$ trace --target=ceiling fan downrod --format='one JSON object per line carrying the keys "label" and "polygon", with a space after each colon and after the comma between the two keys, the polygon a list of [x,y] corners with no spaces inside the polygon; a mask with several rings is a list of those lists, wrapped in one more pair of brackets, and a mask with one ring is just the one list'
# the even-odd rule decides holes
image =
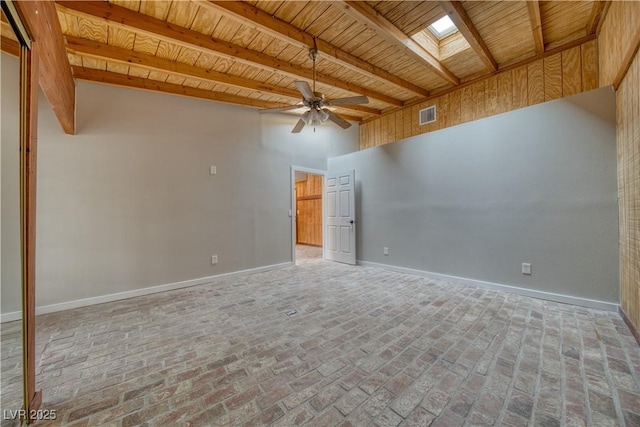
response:
{"label": "ceiling fan downrod", "polygon": [[316,89],[316,63],[318,56],[318,51],[316,43],[316,38],[314,37],[313,39],[314,43],[314,47],[309,49],[309,57],[312,61],[313,69],[313,91],[315,95]]}

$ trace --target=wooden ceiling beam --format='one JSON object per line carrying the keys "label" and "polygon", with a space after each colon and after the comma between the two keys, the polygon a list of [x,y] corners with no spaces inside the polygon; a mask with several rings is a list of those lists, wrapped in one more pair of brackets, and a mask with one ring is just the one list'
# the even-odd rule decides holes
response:
{"label": "wooden ceiling beam", "polygon": [[481,60],[489,71],[493,72],[497,71],[498,67],[497,63],[467,13],[460,1],[439,1],[440,5],[445,11],[458,29]]}
{"label": "wooden ceiling beam", "polygon": [[34,41],[38,42],[39,46],[40,71],[39,84],[51,106],[64,132],[68,134],[75,134],[75,87],[65,47],[60,23],[54,3],[46,0],[13,2],[16,8]]}
{"label": "wooden ceiling beam", "polygon": [[191,97],[258,108],[271,108],[287,106],[287,104],[266,101],[230,94],[185,86],[117,73],[94,69],[75,66],[73,67],[74,77],[77,79],[126,87],[166,93]]}
{"label": "wooden ceiling beam", "polygon": [[207,70],[199,67],[148,54],[97,42],[73,36],[66,35],[68,52],[86,57],[137,67],[152,71],[158,71],[195,79],[217,83],[242,89],[249,89],[264,93],[298,99],[302,96],[294,89],[279,88],[275,86],[236,76],[211,70]]}
{"label": "wooden ceiling beam", "polygon": [[586,26],[586,35],[595,34],[599,23],[601,19],[605,8],[610,1],[605,1],[595,0],[593,4],[590,16]]}
{"label": "wooden ceiling beam", "polygon": [[374,31],[381,37],[387,41],[401,48],[411,57],[421,63],[426,65],[439,76],[452,85],[457,85],[460,83],[459,79],[440,62],[437,58],[432,55],[366,3],[361,1],[356,1],[342,0],[340,1],[333,1],[332,4],[340,9],[350,16]]}
{"label": "wooden ceiling beam", "polygon": [[4,36],[1,36],[0,41],[1,51],[15,57],[19,57],[20,51],[20,47],[18,42]]}
{"label": "wooden ceiling beam", "polygon": [[[1,13],[0,14],[0,33],[3,38],[8,38],[6,39],[16,41],[18,40],[11,26],[8,22],[6,17],[5,16],[4,12],[3,12]],[[19,50],[19,46],[18,44],[18,48]]]}
{"label": "wooden ceiling beam", "polygon": [[[103,20],[109,24],[135,32],[140,32],[155,38],[185,47],[202,51],[279,73],[283,73],[296,78],[302,77],[311,80],[313,76],[312,70],[298,66],[260,52],[251,50],[235,44],[217,39],[184,27],[180,26],[106,2],[96,1],[58,1],[57,3],[62,12]],[[317,81],[338,88],[357,94],[365,95],[391,105],[402,106],[403,101],[356,84],[349,83],[325,74],[317,73]]]}
{"label": "wooden ceiling beam", "polygon": [[543,54],[545,49],[544,42],[539,2],[538,0],[530,0],[526,2],[528,7],[528,12],[532,30],[535,47],[535,51],[537,55]]}
{"label": "wooden ceiling beam", "polygon": [[[285,107],[287,104],[280,103],[239,96],[237,95],[195,88],[169,83],[138,77],[130,76],[118,73],[74,66],[73,72],[76,79],[117,86],[169,94],[189,97],[244,106],[256,108],[268,108]],[[359,117],[341,114],[345,119],[358,122],[363,120]]]}
{"label": "wooden ceiling beam", "polygon": [[[114,62],[126,65],[131,65],[153,71],[159,71],[190,78],[212,82],[243,89],[248,89],[272,95],[276,95],[294,99],[299,102],[303,96],[296,90],[285,88],[212,70],[208,70],[195,66],[151,55],[72,36],[66,36],[67,42],[67,48],[69,52],[83,56]],[[380,115],[380,110],[364,106],[355,105],[343,107],[347,109],[363,112],[367,114]]]}
{"label": "wooden ceiling beam", "polygon": [[209,0],[198,2],[201,6],[211,8],[235,19],[244,24],[249,21],[256,27],[279,39],[307,49],[316,46],[323,55],[319,55],[321,59],[328,57],[331,61],[351,70],[365,74],[370,77],[383,80],[394,85],[403,90],[407,90],[418,96],[429,96],[429,91],[390,73],[357,57],[352,55],[328,42],[273,16],[262,10],[243,1],[221,1]]}

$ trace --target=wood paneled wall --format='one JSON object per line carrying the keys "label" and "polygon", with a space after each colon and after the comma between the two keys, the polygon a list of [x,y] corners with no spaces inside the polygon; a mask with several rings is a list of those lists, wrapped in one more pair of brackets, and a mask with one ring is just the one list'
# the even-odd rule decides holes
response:
{"label": "wood paneled wall", "polygon": [[600,71],[600,86],[612,85],[620,73],[624,73],[626,66],[633,57],[633,49],[637,44],[640,37],[640,1],[613,1],[606,16],[605,20],[602,24],[598,38]]}
{"label": "wood paneled wall", "polygon": [[322,205],[323,177],[319,175],[311,175],[309,174],[306,181],[296,182],[296,198],[297,220],[296,225],[297,243],[318,246],[322,246],[323,242],[322,235]]}
{"label": "wood paneled wall", "polygon": [[321,196],[323,189],[323,177],[320,175],[316,175],[308,174],[306,181],[296,182],[296,191],[297,197],[312,196]]}
{"label": "wood paneled wall", "polygon": [[617,166],[618,177],[619,217],[620,283],[621,308],[639,343],[640,343],[640,56],[637,52],[640,44],[640,2],[612,2],[598,38],[601,75],[600,80],[601,85],[617,85],[616,98],[616,132],[618,161]]}
{"label": "wood paneled wall", "polygon": [[616,94],[617,124],[618,174],[619,208],[621,306],[628,319],[634,326],[636,331],[640,331],[640,56],[636,55],[634,60]]}
{"label": "wood paneled wall", "polygon": [[[596,40],[591,40],[582,44],[529,63],[498,73],[487,78],[412,106],[401,109],[360,125],[360,150],[397,141],[405,138],[475,120],[593,89],[598,88],[598,54]],[[436,105],[437,121],[427,125],[419,126],[418,111],[431,105]]]}

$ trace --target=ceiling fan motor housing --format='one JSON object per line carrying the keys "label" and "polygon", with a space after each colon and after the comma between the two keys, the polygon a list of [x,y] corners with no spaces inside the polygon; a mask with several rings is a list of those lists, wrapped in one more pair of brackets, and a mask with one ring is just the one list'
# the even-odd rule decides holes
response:
{"label": "ceiling fan motor housing", "polygon": [[316,109],[320,109],[324,107],[325,105],[325,98],[323,94],[317,92],[313,92],[314,96],[314,99],[303,99],[303,105],[309,108]]}

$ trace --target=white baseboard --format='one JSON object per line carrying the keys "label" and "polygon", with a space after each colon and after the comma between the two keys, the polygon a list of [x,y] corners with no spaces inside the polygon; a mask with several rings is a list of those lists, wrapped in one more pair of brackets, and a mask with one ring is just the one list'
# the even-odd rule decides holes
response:
{"label": "white baseboard", "polygon": [[[357,265],[379,268],[397,272],[464,284],[481,288],[507,292],[541,299],[616,312],[619,308],[619,304],[547,292],[507,285],[447,275],[409,268],[358,260]],[[44,314],[115,301],[161,292],[210,283],[215,280],[223,278],[259,273],[293,266],[292,262],[271,265],[184,281],[132,290],[128,291],[37,307],[36,314]],[[15,321],[21,319],[21,311],[0,314],[0,323]]]}
{"label": "white baseboard", "polygon": [[359,265],[384,269],[392,271],[458,283],[481,288],[511,293],[541,299],[557,302],[571,304],[579,306],[617,312],[620,304],[559,294],[536,290],[501,284],[442,274],[396,266],[358,260],[357,263]]}
{"label": "white baseboard", "polygon": [[[188,287],[206,284],[218,279],[259,273],[293,266],[292,262],[271,265],[243,270],[179,282],[143,288],[111,294],[87,298],[66,302],[42,306],[36,308],[36,315],[51,313],[66,310],[121,300],[145,295]],[[5,313],[0,314],[0,323],[15,321],[21,319],[21,311]]]}

